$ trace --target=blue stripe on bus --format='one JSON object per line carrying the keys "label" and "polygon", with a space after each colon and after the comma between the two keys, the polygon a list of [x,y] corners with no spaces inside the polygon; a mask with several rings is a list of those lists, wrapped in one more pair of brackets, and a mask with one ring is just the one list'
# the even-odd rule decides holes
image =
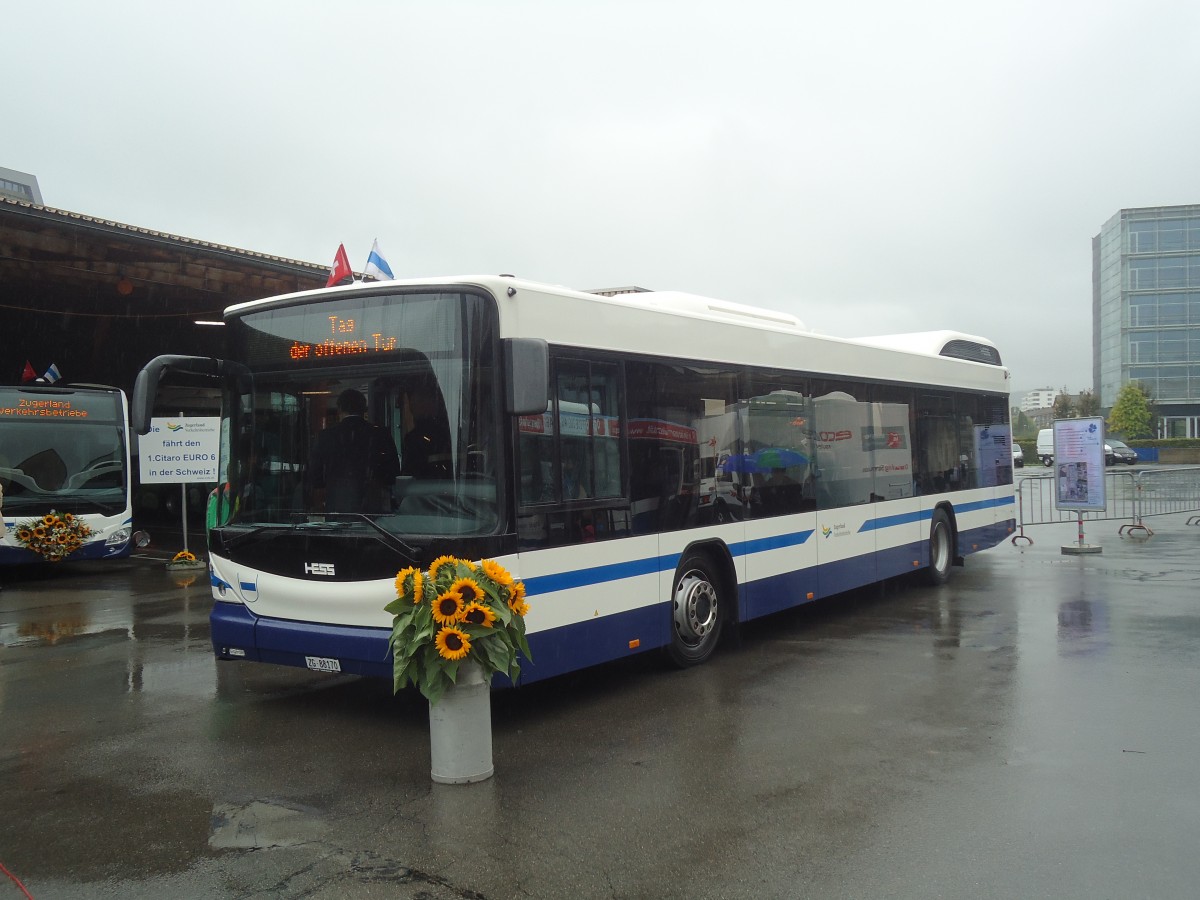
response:
{"label": "blue stripe on bus", "polygon": [[866,521],[860,526],[859,533],[863,533],[901,525],[909,524],[932,518],[932,510],[919,511],[875,518]]}
{"label": "blue stripe on bus", "polygon": [[[914,512],[880,517],[864,522],[860,528],[859,533],[874,531],[890,527],[910,524],[932,518],[932,509]],[[1002,497],[962,503],[951,504],[956,515],[1001,507],[1014,505],[1015,501],[1013,496]]]}
{"label": "blue stripe on bus", "polygon": [[756,553],[804,544],[814,533],[813,528],[802,531],[784,534],[740,542],[728,545],[730,551],[733,556],[746,556]]}
{"label": "blue stripe on bus", "polygon": [[528,595],[548,593],[585,586],[600,584],[673,569],[677,566],[681,554],[665,555],[549,575],[523,579]]}
{"label": "blue stripe on bus", "polygon": [[[543,594],[585,586],[607,583],[628,578],[674,570],[678,565],[681,555],[677,553],[657,556],[608,565],[524,579],[528,596]],[[745,541],[728,545],[731,554],[735,557],[804,544],[815,532],[810,529],[801,531]]]}
{"label": "blue stripe on bus", "polygon": [[987,509],[997,508],[1008,505],[1012,505],[1016,502],[1012,495],[998,498],[963,503],[954,505],[955,513],[972,512]]}

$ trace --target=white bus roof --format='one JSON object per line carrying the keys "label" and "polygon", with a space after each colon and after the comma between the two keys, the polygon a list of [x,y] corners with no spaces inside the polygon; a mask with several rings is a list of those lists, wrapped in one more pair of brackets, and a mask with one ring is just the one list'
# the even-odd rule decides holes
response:
{"label": "white bus roof", "polygon": [[964,387],[1008,393],[1008,374],[992,341],[960,332],[942,331],[851,339],[818,334],[807,329],[799,318],[787,313],[675,291],[637,291],[599,294],[502,275],[476,275],[366,282],[257,300],[231,306],[226,313],[241,314],[279,304],[366,293],[376,294],[397,288],[428,287],[445,291],[478,286],[496,297],[502,337],[541,337],[554,344],[733,364],[770,365],[824,374]]}

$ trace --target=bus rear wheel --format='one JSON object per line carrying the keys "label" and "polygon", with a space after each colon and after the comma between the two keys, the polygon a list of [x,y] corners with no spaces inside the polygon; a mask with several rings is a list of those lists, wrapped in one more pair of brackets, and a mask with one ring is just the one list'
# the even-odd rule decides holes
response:
{"label": "bus rear wheel", "polygon": [[696,666],[709,658],[717,645],[722,625],[722,604],[719,585],[712,563],[703,554],[693,553],[684,558],[678,570],[672,597],[672,636],[666,654],[678,667]]}
{"label": "bus rear wheel", "polygon": [[929,547],[929,566],[925,571],[928,584],[941,585],[947,582],[954,556],[954,541],[953,530],[948,516],[942,509],[936,509],[933,514],[930,528]]}

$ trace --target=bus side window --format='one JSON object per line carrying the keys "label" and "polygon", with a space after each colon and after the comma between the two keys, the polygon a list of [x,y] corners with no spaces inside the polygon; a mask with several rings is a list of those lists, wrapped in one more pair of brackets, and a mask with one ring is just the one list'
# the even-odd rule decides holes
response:
{"label": "bus side window", "polygon": [[519,500],[522,505],[545,503],[553,500],[553,473],[554,467],[553,448],[553,435],[547,425],[552,421],[551,414],[552,407],[548,405],[546,414],[539,416],[522,416],[518,421]]}

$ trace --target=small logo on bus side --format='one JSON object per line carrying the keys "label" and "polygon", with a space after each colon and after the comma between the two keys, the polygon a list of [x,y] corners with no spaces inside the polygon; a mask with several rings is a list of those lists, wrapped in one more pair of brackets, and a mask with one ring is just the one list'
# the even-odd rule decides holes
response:
{"label": "small logo on bus side", "polygon": [[304,565],[304,570],[305,574],[324,576],[335,576],[335,565],[332,563],[306,563]]}

